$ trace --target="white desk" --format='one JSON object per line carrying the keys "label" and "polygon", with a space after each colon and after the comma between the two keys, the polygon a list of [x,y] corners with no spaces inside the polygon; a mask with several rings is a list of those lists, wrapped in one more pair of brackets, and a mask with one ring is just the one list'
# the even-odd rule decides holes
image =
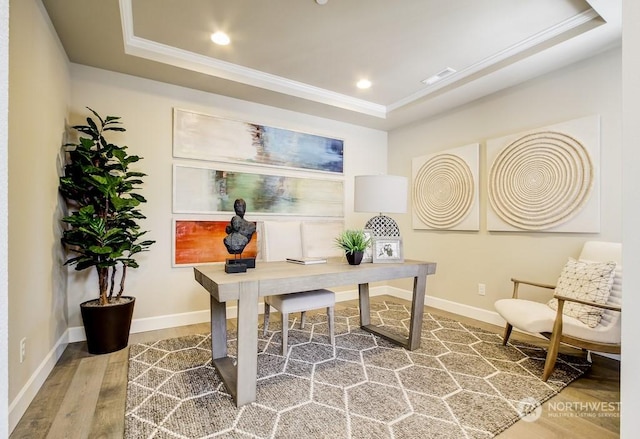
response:
{"label": "white desk", "polygon": [[[376,334],[412,350],[420,346],[421,331],[427,275],[435,274],[436,263],[408,260],[403,263],[363,264],[356,266],[330,260],[327,264],[301,265],[284,262],[258,262],[255,269],[250,269],[246,273],[226,274],[222,265],[194,267],[195,278],[210,294],[212,355],[213,363],[238,406],[255,401],[257,380],[258,313],[259,297],[331,287],[358,284],[361,326],[364,330]],[[409,338],[404,338],[370,324],[369,283],[399,278],[414,278],[413,294]],[[227,356],[226,301],[237,300],[237,365]]]}

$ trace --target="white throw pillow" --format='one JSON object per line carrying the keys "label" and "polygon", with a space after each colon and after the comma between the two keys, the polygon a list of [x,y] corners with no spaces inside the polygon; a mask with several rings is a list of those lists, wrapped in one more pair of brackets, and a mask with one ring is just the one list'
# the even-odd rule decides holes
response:
{"label": "white throw pillow", "polygon": [[[613,281],[616,262],[594,262],[578,261],[570,257],[561,273],[556,286],[555,293],[562,296],[584,300],[602,304],[606,303],[609,297]],[[565,301],[562,314],[576,318],[591,328],[596,327],[600,322],[604,309],[572,302]],[[557,299],[551,299],[547,304],[552,308],[557,311]]]}

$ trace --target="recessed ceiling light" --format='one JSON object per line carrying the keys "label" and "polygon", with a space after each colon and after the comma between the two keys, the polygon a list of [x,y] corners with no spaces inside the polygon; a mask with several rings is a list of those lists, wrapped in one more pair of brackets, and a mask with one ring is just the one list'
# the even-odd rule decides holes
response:
{"label": "recessed ceiling light", "polygon": [[362,89],[366,89],[370,88],[372,84],[371,81],[370,81],[366,79],[361,79],[356,84],[358,88]]}
{"label": "recessed ceiling light", "polygon": [[216,32],[211,35],[211,39],[215,44],[222,45],[227,45],[230,43],[230,39],[228,35],[223,32],[219,31],[217,32]]}
{"label": "recessed ceiling light", "polygon": [[329,0],[315,0],[318,5],[325,5],[328,1]]}
{"label": "recessed ceiling light", "polygon": [[420,82],[422,82],[427,85],[432,85],[440,81],[446,77],[451,75],[457,71],[451,67],[447,67],[447,68],[424,80]]}

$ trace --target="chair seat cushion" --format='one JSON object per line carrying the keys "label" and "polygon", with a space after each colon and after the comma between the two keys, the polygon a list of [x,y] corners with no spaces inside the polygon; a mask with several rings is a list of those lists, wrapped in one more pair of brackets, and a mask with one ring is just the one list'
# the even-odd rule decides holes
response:
{"label": "chair seat cushion", "polygon": [[[559,277],[555,293],[562,296],[579,299],[601,304],[606,303],[610,294],[616,267],[616,262],[590,262],[569,258]],[[593,328],[599,325],[604,309],[568,301],[564,304],[563,313],[568,316],[577,318],[589,327]],[[557,299],[552,299],[547,303],[552,309],[557,310]]]}
{"label": "chair seat cushion", "polygon": [[265,297],[265,302],[276,308],[282,313],[291,313],[327,307],[333,307],[335,304],[335,292],[325,289],[317,289],[308,291],[270,296]]}
{"label": "chair seat cushion", "polygon": [[[547,304],[521,299],[503,299],[495,302],[495,308],[502,317],[516,328],[531,333],[537,333],[552,332],[554,322],[556,315],[556,311],[550,308]],[[589,327],[576,318],[565,315],[563,317],[563,334],[569,336],[598,343],[620,343],[620,333],[616,331],[614,325],[599,325],[594,328]]]}

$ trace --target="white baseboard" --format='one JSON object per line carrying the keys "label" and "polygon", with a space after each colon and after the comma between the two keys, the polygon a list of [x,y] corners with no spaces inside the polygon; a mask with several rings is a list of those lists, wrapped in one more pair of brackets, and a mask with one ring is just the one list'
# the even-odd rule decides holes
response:
{"label": "white baseboard", "polygon": [[[201,310],[192,312],[159,316],[146,318],[134,319],[131,324],[130,333],[140,333],[155,330],[201,323],[208,322],[210,318],[210,314],[209,310]],[[83,326],[69,327],[69,343],[84,341],[87,340]]]}
{"label": "white baseboard", "polygon": [[[208,309],[199,311],[146,318],[136,319],[132,321],[130,333],[137,333],[169,328],[202,323],[210,322],[210,313]],[[87,339],[82,325],[68,328],[68,343],[84,341]],[[343,301],[358,299],[358,294],[357,290],[349,290],[336,293],[336,301]],[[370,295],[375,296],[387,294],[392,294],[387,286],[379,286],[370,289]],[[227,306],[227,319],[234,318],[237,316],[237,306]],[[259,314],[264,312],[263,303],[259,304]],[[411,300],[411,295],[409,292],[409,300]]]}
{"label": "white baseboard", "polygon": [[49,375],[68,344],[68,330],[58,340],[54,346],[14,399],[9,405],[9,432],[13,431],[21,418]]}
{"label": "white baseboard", "polygon": [[[13,430],[58,360],[68,343],[77,342],[87,340],[82,326],[69,328],[65,334],[60,338],[54,347],[11,404],[9,408],[9,415],[10,431]],[[137,333],[155,330],[208,322],[210,318],[209,310],[203,310],[185,313],[137,319],[132,320],[131,333]],[[504,326],[506,322],[496,312],[426,295],[425,300],[425,305],[498,326]],[[412,291],[402,289],[390,286],[377,286],[370,289],[370,296],[388,295],[407,300],[412,300]],[[336,292],[336,298],[337,302],[358,299],[358,290]],[[227,310],[227,318],[234,318],[237,314],[237,306],[229,306]],[[620,355],[598,354],[620,361]],[[263,305],[259,304],[259,312],[263,314]]]}
{"label": "white baseboard", "polygon": [[[497,312],[483,309],[431,296],[427,295],[425,298],[425,306],[429,306],[438,309],[481,321],[487,323],[502,326],[506,323]],[[386,294],[406,300],[412,300],[412,291],[386,286],[387,290]]]}

